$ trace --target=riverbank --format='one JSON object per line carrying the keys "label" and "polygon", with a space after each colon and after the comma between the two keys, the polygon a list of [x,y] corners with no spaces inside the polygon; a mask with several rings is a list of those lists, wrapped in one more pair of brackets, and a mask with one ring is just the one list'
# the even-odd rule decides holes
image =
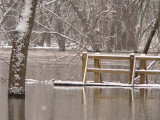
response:
{"label": "riverbank", "polygon": [[[62,64],[65,63],[65,64],[68,63],[76,62],[77,60],[80,61],[81,61],[81,57],[82,51],[81,52],[79,51],[73,51],[69,50],[65,51],[60,51],[51,47],[31,47],[33,48],[29,48],[28,55],[28,61],[35,61],[35,62],[47,60],[50,62],[57,62]],[[0,50],[0,57],[4,59],[5,61],[9,62],[11,54],[12,47],[10,46],[4,46],[2,47],[1,45]],[[128,55],[132,52],[127,52],[123,51],[125,52],[88,52],[89,54],[93,54],[110,55]],[[155,55],[155,53],[148,53],[148,55]],[[136,53],[136,55],[141,55],[141,53]]]}

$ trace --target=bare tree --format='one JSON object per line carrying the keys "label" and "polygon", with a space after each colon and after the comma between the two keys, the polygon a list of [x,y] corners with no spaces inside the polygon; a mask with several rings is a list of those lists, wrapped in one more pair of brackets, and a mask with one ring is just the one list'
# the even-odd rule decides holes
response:
{"label": "bare tree", "polygon": [[[21,7],[19,6],[21,6],[20,2],[21,4],[20,0],[14,0],[16,1],[10,0],[8,1],[0,1],[1,4],[0,9],[1,7],[0,12],[0,22],[1,26],[0,28],[3,32],[5,41],[9,44],[7,45],[11,45],[11,41],[13,36],[13,32],[12,29],[15,28],[17,14],[20,9],[21,11]],[[1,36],[3,36],[2,34]]]}
{"label": "bare tree", "polygon": [[[158,10],[157,1],[153,0],[53,0],[49,1],[45,0],[40,0],[37,9],[37,13],[35,18],[36,24],[33,29],[34,29],[34,34],[32,34],[30,45],[33,46],[39,45],[43,47],[45,42],[48,45],[55,46],[55,42],[57,44],[60,50],[64,50],[74,44],[79,49],[84,48],[90,51],[117,51],[121,50],[128,51],[133,51],[142,50],[146,41],[149,36],[149,31],[151,31],[153,23],[155,20]],[[14,29],[16,26],[16,22],[19,15],[18,11],[20,11],[23,5],[21,0],[10,0],[6,1],[4,0],[0,0],[2,4],[0,8],[0,13],[2,13],[0,19],[1,26],[0,28],[1,32],[0,35],[4,34],[3,35],[5,40],[10,44],[10,40],[14,35]],[[157,33],[158,39],[160,38]],[[156,41],[155,44],[159,44]]]}
{"label": "bare tree", "polygon": [[22,11],[21,17],[17,26],[16,29],[14,36],[13,45],[10,62],[9,77],[9,94],[14,94],[12,95],[19,94],[25,94],[25,86],[26,68],[28,51],[29,41],[31,34],[32,29],[34,22],[34,18],[36,9],[37,1],[39,0],[26,0],[25,3],[24,7]]}
{"label": "bare tree", "polygon": [[152,40],[155,34],[157,29],[158,29],[160,20],[160,2],[159,0],[159,5],[158,14],[155,22],[153,28],[150,33],[149,38],[148,38],[145,46],[143,52],[145,54],[147,54]]}
{"label": "bare tree", "polygon": [[[63,34],[64,34],[63,22],[58,19],[56,19],[55,29],[58,33]],[[65,51],[66,47],[65,49],[65,38],[61,37],[62,36],[57,36],[59,49],[61,51]],[[61,6],[62,2],[61,4],[62,1],[60,0],[58,1],[56,1],[55,4],[55,13],[59,16],[61,17],[61,13],[60,8],[61,10]]]}

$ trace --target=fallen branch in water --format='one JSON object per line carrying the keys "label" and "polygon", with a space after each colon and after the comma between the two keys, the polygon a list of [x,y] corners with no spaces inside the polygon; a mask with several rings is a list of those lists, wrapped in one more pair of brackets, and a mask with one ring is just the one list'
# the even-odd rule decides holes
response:
{"label": "fallen branch in water", "polygon": [[73,58],[69,61],[67,65],[73,61],[85,48],[87,45],[87,44],[73,57],[75,58]]}
{"label": "fallen branch in water", "polygon": [[6,60],[1,57],[0,58],[0,59],[9,65],[9,64]]}

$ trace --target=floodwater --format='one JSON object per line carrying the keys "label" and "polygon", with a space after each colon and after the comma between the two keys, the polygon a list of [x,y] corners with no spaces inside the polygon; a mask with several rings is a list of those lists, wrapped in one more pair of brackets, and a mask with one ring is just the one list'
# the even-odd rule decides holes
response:
{"label": "floodwater", "polygon": [[160,113],[159,115],[160,108],[160,89],[147,89],[141,88],[143,89],[137,88],[133,89],[129,88],[125,88],[93,87],[56,87],[50,84],[34,83],[36,84],[26,84],[26,93],[25,100],[22,98],[8,98],[7,94],[6,83],[0,83],[0,120],[118,120],[160,120]]}
{"label": "floodwater", "polygon": [[[0,120],[160,120],[160,115],[159,113],[160,109],[160,88],[132,88],[98,87],[59,87],[43,81],[58,80],[64,80],[81,81],[81,59],[79,58],[71,62],[72,58],[70,59],[64,59],[57,62],[51,57],[34,56],[29,58],[28,62],[27,73],[27,79],[31,79],[38,80],[38,83],[26,83],[26,93],[25,97],[8,97],[7,90],[7,85],[8,86],[6,81],[0,81]],[[110,74],[106,74],[106,77],[103,77],[103,80],[126,82],[128,82],[128,75]],[[1,61],[0,64],[0,75],[4,75],[3,76],[6,80],[7,78],[8,65]],[[111,62],[107,67],[115,68],[115,66]],[[91,80],[93,78],[93,74],[89,74],[87,78]],[[123,67],[122,66],[116,65],[119,68]]]}

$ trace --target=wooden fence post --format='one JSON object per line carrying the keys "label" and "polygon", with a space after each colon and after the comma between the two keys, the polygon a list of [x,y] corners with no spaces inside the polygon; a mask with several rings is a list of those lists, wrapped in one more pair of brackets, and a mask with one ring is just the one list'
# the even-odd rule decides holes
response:
{"label": "wooden fence post", "polygon": [[136,59],[135,58],[135,54],[133,53],[134,54],[130,54],[130,71],[129,78],[130,76],[129,83],[130,85],[131,83],[134,84],[135,70],[135,65]]}
{"label": "wooden fence post", "polygon": [[83,52],[82,55],[82,83],[83,81],[85,69],[86,64],[87,52]]}
{"label": "wooden fence post", "polygon": [[[102,83],[102,74],[100,73],[99,72],[100,78],[99,82]],[[101,68],[101,60],[99,60],[99,68]]]}
{"label": "wooden fence post", "polygon": [[82,65],[82,78],[83,76],[82,81],[84,85],[87,81],[87,76],[88,62],[88,56],[86,52],[84,54],[83,52],[82,58],[82,62],[83,60]]}
{"label": "wooden fence post", "polygon": [[[147,78],[148,79],[146,74],[140,74],[140,84],[144,84],[145,83],[145,79],[146,81],[147,84],[148,82]],[[147,69],[147,65],[146,60],[141,60],[140,63],[140,69],[142,69],[146,70]]]}
{"label": "wooden fence post", "polygon": [[[101,78],[102,80],[101,76],[101,73],[97,72],[94,72],[94,83],[97,83],[102,82]],[[100,68],[101,66],[100,59],[94,59],[94,68]]]}

